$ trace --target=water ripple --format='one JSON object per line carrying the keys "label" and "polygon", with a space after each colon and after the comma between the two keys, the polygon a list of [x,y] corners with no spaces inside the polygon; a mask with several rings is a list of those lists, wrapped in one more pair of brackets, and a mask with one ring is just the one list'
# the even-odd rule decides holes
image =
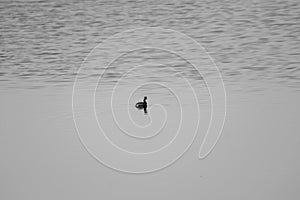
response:
{"label": "water ripple", "polygon": [[[212,55],[221,70],[225,80],[234,87],[239,87],[242,81],[251,86],[259,86],[262,79],[267,80],[281,87],[294,87],[299,85],[300,41],[299,33],[300,29],[300,2],[296,0],[280,1],[251,1],[247,2],[239,1],[193,1],[177,2],[169,1],[163,2],[133,1],[129,0],[124,2],[106,1],[44,1],[0,1],[0,8],[0,79],[2,87],[14,85],[21,88],[27,86],[33,88],[45,87],[67,83],[72,84],[76,72],[85,56],[100,41],[114,34],[131,28],[157,26],[173,29],[184,33],[201,43]],[[125,62],[136,62],[140,59],[151,59],[156,61],[169,60],[174,68],[184,69],[190,79],[202,79],[192,71],[188,70],[187,64],[179,60],[174,61],[170,55],[148,50],[142,50],[137,54],[131,54]],[[123,70],[116,69],[106,75],[107,80],[113,83]],[[163,76],[165,71],[157,69]],[[158,80],[157,76],[151,76],[153,80]],[[97,66],[93,75],[97,75]]]}

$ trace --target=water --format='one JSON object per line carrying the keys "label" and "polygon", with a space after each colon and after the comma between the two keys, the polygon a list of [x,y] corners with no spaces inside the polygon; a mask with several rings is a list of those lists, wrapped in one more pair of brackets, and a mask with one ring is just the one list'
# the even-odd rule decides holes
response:
{"label": "water", "polygon": [[[0,1],[0,111],[0,130],[1,182],[0,196],[5,199],[56,199],[93,199],[97,198],[112,199],[225,199],[299,199],[299,130],[300,24],[300,2],[296,0],[277,1],[120,1],[26,1]],[[211,130],[220,128],[216,122],[221,121],[224,113],[223,95],[209,55],[218,67],[225,83],[227,102],[226,122],[220,139],[213,151],[205,160],[199,160],[197,156],[212,117]],[[148,169],[153,169],[176,159],[185,150],[187,150],[179,160],[164,170],[159,170],[155,173],[136,176],[117,172],[98,163],[92,156],[99,158],[119,171]],[[125,34],[118,35],[105,46],[95,46],[110,37],[128,30],[143,27],[159,27],[165,30],[159,34],[135,32],[132,38]],[[178,53],[174,53],[158,48],[145,48],[127,52],[122,47],[133,47],[132,41],[149,44],[155,40]],[[128,156],[111,149],[103,136],[103,132],[118,147],[134,153],[146,153],[162,149],[161,154]],[[148,96],[148,114],[134,108],[135,103],[142,100],[144,96]],[[195,49],[190,40],[174,34],[173,30],[183,33],[201,44],[207,51]],[[199,61],[201,74],[189,62]],[[212,147],[216,134],[206,141]],[[169,150],[163,147],[175,138]],[[116,52],[123,54],[115,58]],[[212,91],[219,88],[215,96]]]}
{"label": "water", "polygon": [[299,82],[299,43],[299,13],[300,5],[299,1],[288,0],[290,1],[223,1],[189,1],[185,2],[175,1],[154,2],[134,1],[83,1],[1,1],[0,6],[1,22],[0,20],[1,45],[0,49],[1,61],[0,78],[2,87],[18,87],[32,88],[54,86],[64,86],[72,83],[76,72],[88,52],[104,39],[112,35],[129,29],[141,27],[160,27],[172,29],[182,32],[193,38],[203,45],[212,56],[221,70],[227,84],[235,89],[261,89],[271,87],[290,87],[297,89]]}

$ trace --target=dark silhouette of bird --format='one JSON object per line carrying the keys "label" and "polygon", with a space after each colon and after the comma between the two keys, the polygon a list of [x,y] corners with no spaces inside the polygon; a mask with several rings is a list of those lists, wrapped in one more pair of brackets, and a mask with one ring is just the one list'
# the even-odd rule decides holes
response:
{"label": "dark silhouette of bird", "polygon": [[147,101],[147,96],[145,96],[143,102],[140,102],[136,103],[135,107],[139,109],[146,109],[147,108],[147,104],[146,99]]}
{"label": "dark silhouette of bird", "polygon": [[143,109],[144,110],[144,114],[147,114],[147,104],[146,99],[147,101],[147,96],[145,96],[143,102],[140,102],[136,103],[135,107],[138,109]]}

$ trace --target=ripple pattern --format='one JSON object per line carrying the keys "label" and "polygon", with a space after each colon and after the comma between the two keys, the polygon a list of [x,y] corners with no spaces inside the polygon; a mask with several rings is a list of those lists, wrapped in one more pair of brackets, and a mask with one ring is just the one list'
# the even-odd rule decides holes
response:
{"label": "ripple pattern", "polygon": [[[202,44],[210,53],[220,68],[226,84],[233,89],[242,90],[264,89],[271,87],[289,87],[298,89],[300,73],[299,67],[300,59],[299,40],[300,25],[299,20],[300,4],[298,0],[276,1],[277,0],[265,1],[171,1],[156,2],[148,1],[75,1],[0,1],[0,76],[1,86],[5,88],[34,88],[57,86],[66,86],[73,83],[76,73],[82,61],[96,44],[114,34],[130,29],[142,27],[161,27],[176,30],[186,34]],[[176,45],[171,39],[168,44]],[[168,58],[158,55],[161,60]],[[174,62],[173,65],[182,65]],[[128,62],[135,62],[131,61],[128,57]],[[93,74],[88,72],[87,76]]]}
{"label": "ripple pattern", "polygon": [[[155,50],[169,54],[190,64],[197,74],[193,74],[194,77],[199,76],[201,80],[204,80],[208,90],[212,107],[209,126],[199,151],[199,158],[204,158],[211,152],[218,140],[223,128],[226,112],[226,95],[223,81],[219,71],[212,59],[199,44],[184,34],[172,30],[156,28],[143,28],[126,31],[113,36],[98,45],[85,60],[78,72],[73,91],[73,115],[79,137],[89,153],[104,165],[118,171],[129,173],[147,173],[156,171],[171,165],[181,157],[191,146],[199,130],[200,112],[200,101],[196,92],[198,88],[193,85],[193,78],[180,67],[168,67],[169,59],[162,60],[158,63],[153,61],[156,56]],[[168,74],[173,78],[154,82],[148,80],[147,76],[153,76],[157,68],[165,70],[161,72]],[[141,112],[134,107],[134,103],[144,96],[149,96],[148,112]],[[131,57],[140,51],[147,53],[148,59],[139,60],[136,64],[124,61],[127,56]],[[89,73],[91,68],[99,70],[99,77],[93,76],[86,81],[84,77]],[[111,73],[109,68],[114,68],[115,64],[122,70],[118,73]],[[114,84],[107,84],[106,77],[114,78]],[[201,74],[203,70],[212,73],[207,78]],[[154,56],[148,55],[150,51],[154,52]],[[162,35],[168,36],[169,40],[164,39]],[[175,41],[179,43],[171,48]],[[87,112],[82,112],[83,107]],[[163,98],[167,99],[164,104]],[[180,50],[176,47],[182,46]],[[178,85],[186,89],[181,89]],[[169,44],[170,40],[174,40]]]}

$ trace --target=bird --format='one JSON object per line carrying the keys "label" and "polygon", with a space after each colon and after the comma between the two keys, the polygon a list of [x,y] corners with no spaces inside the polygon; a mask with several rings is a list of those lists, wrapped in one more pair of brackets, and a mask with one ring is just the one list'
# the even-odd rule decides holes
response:
{"label": "bird", "polygon": [[145,96],[143,102],[137,102],[135,106],[135,107],[139,109],[147,109],[147,104],[146,99],[147,101],[147,96]]}

